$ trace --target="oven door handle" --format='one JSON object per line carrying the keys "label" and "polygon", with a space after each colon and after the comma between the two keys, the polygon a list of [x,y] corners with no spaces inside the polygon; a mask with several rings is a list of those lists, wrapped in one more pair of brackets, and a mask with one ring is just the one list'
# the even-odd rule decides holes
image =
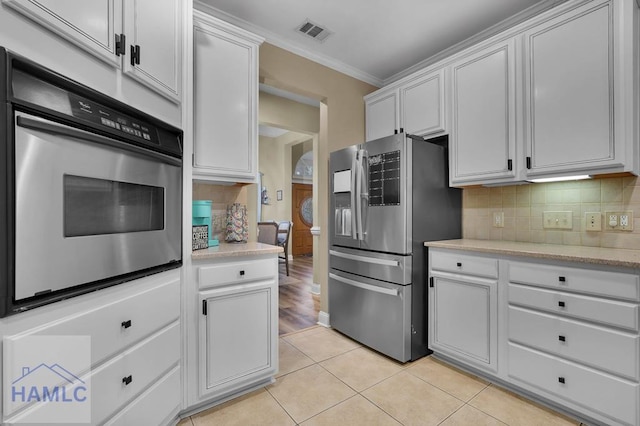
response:
{"label": "oven door handle", "polygon": [[398,290],[394,289],[390,289],[385,287],[381,287],[357,281],[342,277],[332,273],[329,273],[329,277],[337,281],[339,281],[345,284],[360,288],[366,290],[384,294],[394,296],[398,296]]}
{"label": "oven door handle", "polygon": [[157,152],[119,141],[119,140],[99,135],[65,125],[56,123],[45,119],[34,119],[17,115],[17,125],[24,128],[72,137],[99,144],[140,154],[146,157],[150,157],[178,167],[182,166],[182,160]]}

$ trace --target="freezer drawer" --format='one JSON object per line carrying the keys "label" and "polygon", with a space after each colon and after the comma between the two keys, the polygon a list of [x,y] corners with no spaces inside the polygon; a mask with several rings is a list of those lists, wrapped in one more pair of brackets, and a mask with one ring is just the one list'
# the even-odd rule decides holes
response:
{"label": "freezer drawer", "polygon": [[405,362],[411,360],[411,285],[402,286],[365,278],[357,275],[331,269],[329,276],[329,302],[330,318],[332,327],[371,348],[400,361]]}
{"label": "freezer drawer", "polygon": [[362,250],[344,248],[340,247],[332,247],[329,252],[330,254],[330,268],[341,271],[347,271],[359,275],[393,283],[404,285],[412,283],[412,256],[399,255],[384,253],[370,252]]}

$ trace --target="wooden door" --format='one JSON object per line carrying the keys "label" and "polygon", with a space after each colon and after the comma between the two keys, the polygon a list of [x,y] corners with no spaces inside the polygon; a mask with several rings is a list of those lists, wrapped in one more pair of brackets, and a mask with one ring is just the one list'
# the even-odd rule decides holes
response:
{"label": "wooden door", "polygon": [[312,216],[312,185],[308,184],[292,184],[292,219],[293,225],[292,232],[290,236],[290,243],[291,253],[293,256],[312,255],[313,251],[313,238],[311,234],[310,229],[313,223]]}

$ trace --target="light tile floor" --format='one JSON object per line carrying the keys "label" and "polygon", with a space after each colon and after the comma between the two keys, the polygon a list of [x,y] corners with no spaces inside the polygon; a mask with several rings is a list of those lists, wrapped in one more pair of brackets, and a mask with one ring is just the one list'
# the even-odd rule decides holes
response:
{"label": "light tile floor", "polygon": [[406,364],[397,363],[357,343],[330,329],[319,326],[282,336],[279,343],[280,369],[274,384],[182,420],[178,426],[241,425],[289,425],[318,426],[327,425],[441,425],[445,426],[468,425],[579,425],[580,423],[497,387],[483,380],[428,357]]}

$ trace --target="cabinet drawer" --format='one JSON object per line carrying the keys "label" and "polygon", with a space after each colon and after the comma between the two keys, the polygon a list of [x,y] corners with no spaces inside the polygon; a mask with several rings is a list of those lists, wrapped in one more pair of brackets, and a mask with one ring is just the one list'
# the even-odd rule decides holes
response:
{"label": "cabinet drawer", "polygon": [[77,314],[39,328],[30,330],[27,333],[10,338],[15,341],[25,336],[44,335],[85,335],[91,337],[91,349],[92,365],[105,360],[165,326],[178,319],[180,314],[180,282],[177,280],[156,286],[150,289],[113,302],[95,309]]}
{"label": "cabinet drawer", "polygon": [[[522,381],[542,390],[574,403],[586,409],[627,424],[638,424],[636,409],[637,402],[640,397],[639,384],[630,382],[583,366],[513,344],[509,342],[509,376]],[[595,344],[593,349],[598,350]]]}
{"label": "cabinet drawer", "polygon": [[[96,424],[101,422],[115,411],[129,402],[147,388],[166,372],[179,363],[181,351],[180,346],[180,334],[179,323],[177,322],[120,355],[92,372],[90,380],[91,392],[91,405],[92,423]],[[127,386],[124,382],[124,378],[130,378],[131,382]],[[179,387],[173,390],[179,395],[181,391]]]}
{"label": "cabinet drawer", "polygon": [[553,266],[515,262],[509,262],[508,269],[508,281],[515,283],[528,284],[559,289],[567,291],[572,291],[625,299],[636,301],[640,300],[640,284],[638,275],[615,272],[596,271],[566,267]]}
{"label": "cabinet drawer", "polygon": [[508,316],[508,337],[512,341],[536,348],[616,374],[625,376],[631,379],[638,380],[638,359],[640,359],[639,338],[637,334],[625,333],[564,318],[535,312],[515,307],[509,307]]}
{"label": "cabinet drawer", "polygon": [[[113,415],[122,407],[129,403],[172,368],[177,367],[180,359],[180,332],[179,323],[175,322],[99,367],[81,378],[86,383],[90,404],[91,425],[103,424],[104,420]],[[47,407],[47,402],[35,405],[18,416],[16,420],[23,423],[31,423],[30,419],[36,419],[41,418],[40,410]],[[180,386],[174,389],[176,399],[180,398]],[[71,395],[74,384],[69,384],[66,394]],[[124,383],[127,377],[128,384]]]}
{"label": "cabinet drawer", "polygon": [[153,385],[132,403],[107,422],[104,426],[151,425],[157,425],[168,424],[170,420],[176,417],[180,409],[180,367],[176,367]]}
{"label": "cabinet drawer", "polygon": [[559,315],[573,317],[613,326],[625,328],[634,331],[638,331],[638,305],[633,303],[609,300],[575,294],[519,285],[510,283],[508,287],[508,295],[509,303],[555,313]]}
{"label": "cabinet drawer", "polygon": [[199,285],[201,289],[207,287],[268,279],[274,278],[277,274],[276,258],[272,259],[265,259],[248,262],[232,262],[214,265],[210,265],[198,267],[198,273]]}
{"label": "cabinet drawer", "polygon": [[430,256],[431,264],[430,266],[432,270],[436,270],[456,273],[460,273],[491,278],[497,278],[498,274],[498,263],[497,259],[493,259],[446,252],[432,251]]}

